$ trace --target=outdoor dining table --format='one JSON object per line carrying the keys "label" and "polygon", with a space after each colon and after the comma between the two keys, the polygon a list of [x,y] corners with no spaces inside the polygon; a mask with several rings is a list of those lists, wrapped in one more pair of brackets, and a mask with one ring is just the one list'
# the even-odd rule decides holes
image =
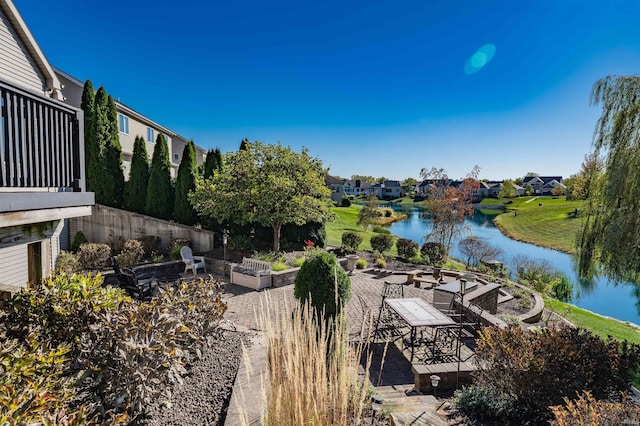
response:
{"label": "outdoor dining table", "polygon": [[392,310],[396,313],[407,323],[410,328],[410,335],[411,357],[410,361],[413,362],[416,335],[418,327],[432,327],[454,325],[455,323],[451,318],[441,312],[432,305],[420,298],[399,298],[395,299],[385,299],[384,303]]}

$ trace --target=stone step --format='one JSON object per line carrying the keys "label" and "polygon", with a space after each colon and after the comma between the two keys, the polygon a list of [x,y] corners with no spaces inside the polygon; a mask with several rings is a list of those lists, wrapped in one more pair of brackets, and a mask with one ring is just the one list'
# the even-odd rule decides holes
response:
{"label": "stone step", "polygon": [[391,412],[391,419],[392,425],[413,425],[420,426],[424,425],[447,426],[447,419],[434,411],[440,406],[442,401],[437,399],[432,395],[422,395],[414,391],[413,385],[403,385],[385,386],[376,388],[376,392],[383,400],[383,407],[388,408]]}

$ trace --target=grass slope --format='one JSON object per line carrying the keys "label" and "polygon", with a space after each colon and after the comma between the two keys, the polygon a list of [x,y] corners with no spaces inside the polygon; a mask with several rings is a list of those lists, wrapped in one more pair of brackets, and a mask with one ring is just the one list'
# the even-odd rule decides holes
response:
{"label": "grass slope", "polygon": [[[326,243],[331,246],[340,247],[342,244],[341,238],[343,233],[347,231],[355,231],[363,237],[363,242],[358,249],[372,251],[370,243],[371,237],[377,234],[369,230],[363,232],[363,226],[357,225],[358,213],[362,206],[353,204],[349,207],[334,207],[333,212],[337,215],[337,220],[326,224],[327,239]],[[393,247],[389,252],[385,252],[385,254],[397,255],[397,251],[394,243]]]}

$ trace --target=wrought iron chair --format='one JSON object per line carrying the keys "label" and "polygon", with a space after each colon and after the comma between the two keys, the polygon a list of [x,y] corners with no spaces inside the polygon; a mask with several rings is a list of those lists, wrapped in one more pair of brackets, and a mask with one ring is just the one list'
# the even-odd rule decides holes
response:
{"label": "wrought iron chair", "polygon": [[381,297],[381,302],[378,316],[376,320],[376,326],[373,334],[374,340],[393,341],[400,339],[406,334],[401,329],[407,326],[404,322],[395,312],[388,308],[384,302],[388,298],[404,298],[404,284],[385,281]]}
{"label": "wrought iron chair", "polygon": [[451,326],[444,326],[432,328],[430,331],[421,331],[419,342],[424,349],[422,361],[427,364],[431,364],[453,362],[457,361],[460,342],[460,327],[456,324]]}
{"label": "wrought iron chair", "polygon": [[128,268],[120,268],[116,258],[112,257],[111,259],[114,272],[118,279],[119,287],[126,291],[128,295],[139,300],[146,301],[150,301],[153,297],[157,295],[157,287],[153,285],[155,277],[151,275],[143,276],[137,276],[135,272]]}

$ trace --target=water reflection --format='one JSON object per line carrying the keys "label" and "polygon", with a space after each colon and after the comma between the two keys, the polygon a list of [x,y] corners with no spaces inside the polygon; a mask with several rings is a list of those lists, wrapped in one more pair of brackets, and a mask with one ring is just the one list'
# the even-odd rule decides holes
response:
{"label": "water reflection", "polygon": [[[493,223],[496,214],[489,214],[485,211],[476,211],[473,218],[465,221],[466,232],[463,237],[471,234],[480,237],[490,244],[501,249],[504,253],[502,261],[513,270],[512,263],[515,256],[522,255],[535,259],[545,259],[555,268],[567,275],[574,283],[574,295],[571,302],[578,306],[600,314],[635,323],[640,325],[640,290],[637,286],[627,283],[614,283],[603,277],[597,277],[592,280],[579,279],[576,270],[576,265],[571,256],[561,252],[513,240],[505,237]],[[420,244],[424,243],[424,238],[429,230],[429,221],[428,214],[421,208],[390,204],[393,209],[408,215],[406,220],[392,224],[390,230],[395,235],[412,240]],[[456,240],[452,246],[452,256],[462,258]]]}

